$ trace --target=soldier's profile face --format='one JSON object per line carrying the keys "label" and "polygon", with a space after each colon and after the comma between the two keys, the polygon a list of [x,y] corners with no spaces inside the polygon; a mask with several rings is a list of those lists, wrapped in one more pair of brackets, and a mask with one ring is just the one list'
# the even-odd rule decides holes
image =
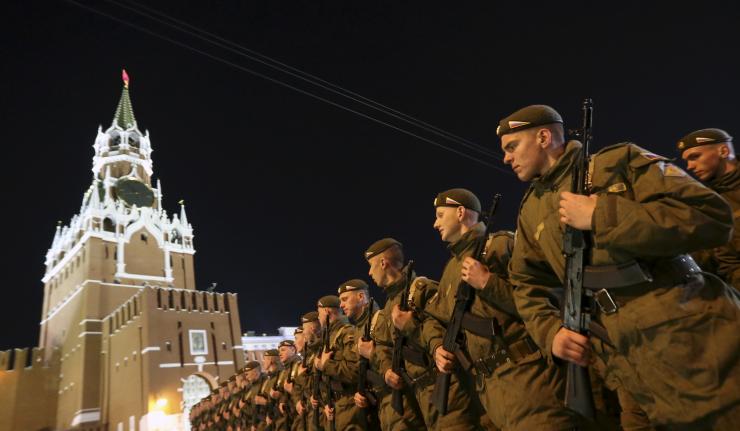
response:
{"label": "soldier's profile face", "polygon": [[340,294],[340,308],[343,310],[344,314],[350,318],[356,318],[361,314],[363,306],[363,295],[361,291],[351,291]]}
{"label": "soldier's profile face", "polygon": [[521,181],[528,182],[540,175],[546,158],[544,150],[537,142],[537,136],[536,129],[530,129],[508,134],[501,137],[501,147],[504,153],[504,163],[510,165],[517,176]]}
{"label": "soldier's profile face", "polygon": [[260,369],[258,368],[254,368],[252,369],[247,371],[246,376],[249,382],[253,382],[256,381],[260,373]]}
{"label": "soldier's profile face", "polygon": [[686,162],[688,170],[701,181],[709,181],[717,175],[723,160],[721,156],[720,149],[724,144],[718,145],[706,145],[687,149],[682,154],[682,159]]}
{"label": "soldier's profile face", "polygon": [[318,326],[317,322],[307,322],[302,324],[303,328],[303,337],[306,342],[311,343],[317,339],[318,333]]}
{"label": "soldier's profile face", "polygon": [[279,348],[279,357],[282,362],[284,362],[295,356],[295,350],[293,347],[287,346],[282,346],[280,347]]}
{"label": "soldier's profile face", "polygon": [[305,339],[304,333],[298,333],[294,335],[295,341],[295,343],[297,351],[303,351],[304,349],[305,343],[306,337]]}
{"label": "soldier's profile face", "polygon": [[458,216],[458,208],[452,207],[437,207],[435,211],[435,217],[434,228],[437,229],[440,234],[441,240],[445,242],[453,242],[459,237],[462,225],[461,221]]}
{"label": "soldier's profile face", "polygon": [[368,261],[369,267],[368,275],[370,276],[375,284],[380,287],[384,287],[384,279],[385,279],[381,262],[383,258],[381,255],[374,256]]}

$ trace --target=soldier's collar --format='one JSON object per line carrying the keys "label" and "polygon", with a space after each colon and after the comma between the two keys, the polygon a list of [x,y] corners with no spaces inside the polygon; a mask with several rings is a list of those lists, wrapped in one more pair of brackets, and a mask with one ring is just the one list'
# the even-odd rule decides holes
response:
{"label": "soldier's collar", "polygon": [[452,254],[456,257],[460,257],[469,247],[478,238],[484,235],[486,227],[484,223],[479,222],[472,227],[469,231],[464,234],[455,242],[448,245],[448,248]]}
{"label": "soldier's collar", "polygon": [[563,177],[570,173],[570,169],[579,153],[582,149],[582,143],[572,140],[566,144],[565,151],[553,166],[541,176],[533,180],[533,185],[538,188],[552,189],[557,184],[559,184]]}
{"label": "soldier's collar", "polygon": [[[392,298],[403,291],[406,286],[406,282],[408,279],[408,264],[401,270],[401,277],[397,281],[390,285],[385,288],[384,291],[388,299]],[[415,274],[412,274],[411,279],[415,278]]]}
{"label": "soldier's collar", "polygon": [[710,188],[719,193],[728,191],[736,189],[740,187],[740,165],[735,170],[716,177],[706,182]]}
{"label": "soldier's collar", "polygon": [[349,320],[347,316],[343,315],[337,317],[337,319],[332,322],[330,322],[329,329],[331,331],[332,331],[339,326],[342,326],[349,323]]}

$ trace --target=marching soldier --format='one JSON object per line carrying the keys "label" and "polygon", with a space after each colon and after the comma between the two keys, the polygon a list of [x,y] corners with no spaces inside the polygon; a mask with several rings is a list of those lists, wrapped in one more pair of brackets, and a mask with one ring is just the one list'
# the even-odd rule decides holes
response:
{"label": "marching soldier", "polygon": [[[686,252],[727,244],[732,228],[732,215],[729,207],[720,196],[703,186],[665,159],[628,142],[604,148],[590,158],[590,197],[570,193],[572,169],[583,147],[576,141],[565,142],[562,117],[553,109],[540,104],[523,108],[500,121],[498,130],[506,164],[510,164],[520,180],[532,183],[521,204],[514,249],[509,267],[516,304],[532,337],[546,355],[587,367],[594,353],[603,364],[606,383],[637,402],[654,426],[672,429],[735,429],[740,421],[740,376],[738,372],[739,345],[735,341],[738,330],[739,302],[734,290],[702,272]],[[588,233],[592,246],[582,283],[593,295],[593,321],[606,329],[608,340],[590,337],[563,328],[560,312],[565,260],[562,251],[563,223]]]}
{"label": "marching soldier", "polygon": [[[303,358],[299,374],[294,383],[293,390],[293,400],[295,404],[298,415],[302,417],[303,431],[317,431],[323,428],[320,425],[321,421],[320,417],[316,416],[314,406],[311,400],[316,374],[314,367],[314,361],[318,354],[321,347],[320,325],[318,319],[318,314],[315,310],[304,314],[301,318],[302,328],[302,332],[305,343],[304,351],[302,351]],[[316,400],[317,406],[319,400]]]}
{"label": "marching soldier", "polygon": [[263,429],[266,415],[265,408],[266,402],[262,403],[257,403],[257,398],[264,398],[260,394],[267,377],[262,371],[259,361],[250,361],[245,366],[247,380],[249,381],[250,385],[246,393],[245,397],[247,405],[247,413],[246,418],[251,431],[255,431]]}
{"label": "marching soldier", "polygon": [[[547,361],[529,335],[514,305],[513,290],[509,283],[507,270],[514,237],[510,232],[496,232],[489,238],[485,238],[486,225],[478,219],[482,210],[479,199],[470,191],[458,188],[439,193],[434,202],[436,216],[434,226],[439,232],[442,240],[448,243],[452,255],[445,268],[430,312],[435,318],[424,321],[423,336],[433,354],[439,371],[447,373],[454,372],[471,393],[471,398],[478,397],[489,418],[499,430],[562,430],[571,429],[578,425],[578,418],[563,406],[564,378],[563,368]],[[452,352],[448,352],[441,344],[447,328],[440,322],[447,322],[452,316],[458,287],[462,279],[476,290],[472,303],[462,319],[463,341],[460,352],[466,356],[470,365],[467,370]],[[471,255],[480,243],[485,243],[485,262],[479,262]]]}
{"label": "marching soldier", "polygon": [[[418,310],[423,309],[427,301],[436,291],[436,283],[424,277],[418,277],[408,266],[404,266],[404,257],[401,243],[392,238],[385,238],[375,242],[365,251],[364,256],[369,265],[369,274],[373,280],[386,294],[387,300],[374,325],[373,336],[377,366],[386,383],[393,389],[402,391],[404,413],[406,429],[436,429],[437,412],[431,403],[431,392],[436,375],[432,360],[421,345],[418,330],[421,316],[408,312],[408,327],[405,334],[394,327],[392,317],[394,310],[399,313],[399,304],[404,303],[413,305]],[[383,410],[384,414],[397,415],[391,404],[392,396],[386,396]],[[400,362],[403,366],[400,376],[393,368],[393,360],[394,352],[401,355]]]}
{"label": "marching soldier", "polygon": [[300,364],[300,358],[297,354],[296,346],[294,340],[282,340],[278,346],[279,358],[282,365],[282,370],[278,377],[277,389],[271,394],[278,404],[279,419],[275,429],[281,429],[288,430],[292,428],[292,422],[294,417],[289,399],[289,395],[285,387],[288,384],[292,384],[298,371]]}
{"label": "marching soldier", "polygon": [[712,249],[706,249],[691,254],[703,270],[717,274],[734,287],[740,290],[740,172],[737,168],[737,162],[731,136],[724,130],[713,128],[695,131],[681,138],[677,145],[678,150],[688,169],[703,183],[722,196],[730,205],[733,211],[734,223],[734,232],[730,242],[722,246]]}
{"label": "marching soldier", "polygon": [[297,404],[302,398],[298,381],[301,379],[301,375],[305,372],[306,362],[305,363],[306,351],[306,343],[303,328],[300,326],[294,330],[294,345],[296,352],[296,359],[290,369],[290,376],[285,382],[283,386],[285,394],[281,401],[281,411],[288,412],[291,422],[290,427],[291,431],[308,431],[305,415],[300,414],[297,410]]}
{"label": "marching soldier", "polygon": [[[369,296],[369,286],[361,279],[351,279],[339,285],[338,292],[341,309],[355,329],[355,340],[360,343],[366,328],[370,324],[379,309],[378,304]],[[374,404],[367,399],[357,402],[358,393],[356,390],[353,397],[356,406],[364,412],[366,429],[380,429],[382,418],[378,418],[378,411],[377,398]],[[375,375],[369,367],[366,373],[366,384],[373,393],[373,399],[383,395],[383,390],[387,389],[376,372]]]}
{"label": "marching soldier", "polygon": [[[325,411],[327,415],[328,428],[332,428],[332,421],[335,430],[364,430],[366,426],[364,412],[354,404],[354,395],[358,379],[358,356],[355,339],[355,330],[346,317],[340,311],[340,302],[338,296],[329,295],[321,298],[317,304],[319,321],[323,330],[327,331],[322,351],[315,361],[315,367],[323,373],[327,387],[327,392],[331,394],[326,401]],[[332,401],[335,408],[329,407]]]}
{"label": "marching soldier", "polygon": [[279,358],[279,351],[276,349],[269,349],[263,353],[263,369],[266,373],[267,377],[263,384],[259,394],[256,398],[257,404],[264,406],[266,412],[265,429],[277,430],[279,415],[277,404],[277,398],[280,394],[275,390],[279,385],[279,375],[282,370],[282,365]]}

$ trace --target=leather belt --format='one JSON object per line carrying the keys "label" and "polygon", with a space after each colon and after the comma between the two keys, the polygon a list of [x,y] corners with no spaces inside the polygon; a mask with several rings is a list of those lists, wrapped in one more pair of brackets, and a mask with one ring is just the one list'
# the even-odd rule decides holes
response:
{"label": "leather belt", "polygon": [[377,372],[373,370],[367,370],[366,378],[368,383],[369,382],[373,389],[377,391],[382,390],[387,388],[387,384],[385,382],[384,378]]}
{"label": "leather belt", "polygon": [[474,375],[483,375],[489,378],[498,368],[507,363],[513,362],[515,363],[527,356],[538,351],[538,347],[530,337],[526,336],[523,340],[516,341],[508,346],[508,348],[500,346],[498,350],[496,350],[489,356],[474,361],[471,370]]}
{"label": "leather belt", "polygon": [[635,298],[641,296],[653,288],[679,285],[694,281],[703,282],[701,270],[691,256],[684,254],[668,259],[663,259],[656,262],[649,268],[644,264],[633,261],[619,265],[591,266],[585,267],[583,285],[589,291],[598,310],[607,315],[616,313],[620,307]]}
{"label": "leather belt", "polygon": [[417,349],[412,346],[404,345],[403,348],[403,354],[402,352],[403,359],[413,364],[421,367],[425,367],[429,366],[429,362],[426,354],[423,350]]}
{"label": "leather belt", "polygon": [[462,323],[462,327],[466,330],[474,334],[482,337],[489,338],[499,335],[500,331],[500,326],[495,318],[484,318],[476,316],[468,312],[463,314]]}

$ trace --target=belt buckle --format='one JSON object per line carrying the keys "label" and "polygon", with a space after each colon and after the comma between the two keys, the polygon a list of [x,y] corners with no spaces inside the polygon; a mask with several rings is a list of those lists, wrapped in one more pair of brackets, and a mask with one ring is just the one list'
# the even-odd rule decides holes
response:
{"label": "belt buckle", "polygon": [[474,362],[474,369],[479,373],[477,374],[481,374],[485,376],[490,376],[492,373],[492,371],[488,365],[485,360],[485,358],[480,358]]}
{"label": "belt buckle", "polygon": [[607,289],[604,288],[596,292],[593,296],[595,301],[601,310],[605,315],[608,315],[616,313],[619,307],[613,299]]}

